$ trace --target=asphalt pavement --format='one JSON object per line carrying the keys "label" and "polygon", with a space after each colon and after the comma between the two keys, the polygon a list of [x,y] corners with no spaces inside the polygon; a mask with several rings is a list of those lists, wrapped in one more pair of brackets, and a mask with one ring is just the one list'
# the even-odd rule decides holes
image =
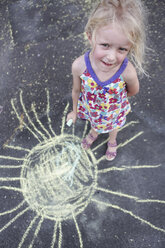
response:
{"label": "asphalt pavement", "polygon": [[74,59],[88,49],[85,39],[84,28],[86,22],[94,0],[59,0],[15,0],[11,1],[0,0],[0,7],[0,151],[0,248],[79,248],[165,248],[165,156],[164,152],[165,142],[165,105],[164,96],[165,92],[164,53],[164,14],[165,4],[163,0],[151,0],[145,1],[148,10],[149,20],[146,28],[147,32],[148,47],[146,64],[149,75],[140,79],[140,93],[130,99],[132,111],[128,116],[126,125],[120,130],[118,137],[118,155],[113,162],[106,161],[104,156],[106,149],[107,134],[101,134],[89,152],[84,152],[80,145],[82,137],[90,128],[89,124],[82,120],[78,120],[75,126],[68,127],[65,123],[66,115],[72,108],[71,90],[72,86],[71,65]]}

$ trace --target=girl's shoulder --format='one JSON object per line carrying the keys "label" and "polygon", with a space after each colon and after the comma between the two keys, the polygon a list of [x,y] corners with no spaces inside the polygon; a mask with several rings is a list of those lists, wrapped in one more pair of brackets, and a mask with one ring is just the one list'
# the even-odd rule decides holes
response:
{"label": "girl's shoulder", "polygon": [[84,71],[85,71],[86,67],[84,56],[85,55],[82,55],[80,56],[73,61],[72,66],[72,73],[74,74],[78,74],[76,75],[81,76]]}
{"label": "girl's shoulder", "polygon": [[133,64],[129,61],[128,60],[128,64],[122,75],[125,82],[127,83],[131,82],[135,80],[137,80],[137,73],[135,68]]}

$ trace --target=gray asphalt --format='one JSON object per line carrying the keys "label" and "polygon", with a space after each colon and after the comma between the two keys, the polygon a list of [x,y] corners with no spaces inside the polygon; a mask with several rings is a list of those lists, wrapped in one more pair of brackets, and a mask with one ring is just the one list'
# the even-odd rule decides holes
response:
{"label": "gray asphalt", "polygon": [[[63,248],[161,248],[165,248],[165,157],[164,153],[165,139],[165,105],[164,96],[165,92],[164,73],[164,14],[165,4],[163,0],[146,1],[149,17],[147,38],[150,49],[147,53],[146,65],[150,76],[140,79],[140,93],[131,99],[132,111],[128,116],[125,128],[120,131],[118,137],[119,148],[117,157],[113,162],[109,162],[104,159],[106,148],[106,135],[101,135],[92,148],[91,152],[84,155],[79,145],[84,131],[88,132],[89,128],[83,121],[78,120],[74,129],[64,126],[64,118],[71,107],[71,89],[72,85],[71,68],[72,61],[78,56],[88,49],[84,37],[84,28],[93,0],[70,0],[66,1],[46,0],[39,1],[31,0],[27,1],[23,0],[7,1],[1,0],[0,7],[0,141],[0,248],[17,248],[23,247],[50,248],[54,247]],[[62,168],[67,162],[73,169],[77,158],[82,158],[79,166],[73,174],[66,172],[70,167]],[[50,180],[51,172],[58,172],[60,176]],[[53,163],[61,165],[53,167]]]}

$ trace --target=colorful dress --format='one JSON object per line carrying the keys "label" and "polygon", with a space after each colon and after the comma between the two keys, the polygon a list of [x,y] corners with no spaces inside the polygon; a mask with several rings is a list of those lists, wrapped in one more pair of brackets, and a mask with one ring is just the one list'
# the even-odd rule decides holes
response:
{"label": "colorful dress", "polygon": [[92,68],[89,57],[90,50],[85,55],[86,70],[84,72],[80,77],[82,81],[81,82],[81,90],[78,102],[78,117],[84,119],[89,120],[93,129],[99,133],[105,133],[110,132],[115,129],[122,127],[125,123],[126,119],[126,115],[130,112],[131,108],[129,102],[127,98],[126,84],[123,79],[122,74],[126,67],[128,63],[128,59],[126,57],[118,71],[108,80],[104,82],[100,82]]}

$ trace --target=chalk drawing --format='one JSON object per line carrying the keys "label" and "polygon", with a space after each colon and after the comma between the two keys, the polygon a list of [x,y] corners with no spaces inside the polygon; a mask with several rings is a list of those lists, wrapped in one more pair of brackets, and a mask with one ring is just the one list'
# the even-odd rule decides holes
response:
{"label": "chalk drawing", "polygon": [[[88,206],[91,202],[99,205],[103,205],[110,208],[118,210],[155,230],[165,233],[165,229],[161,228],[138,216],[131,211],[120,207],[120,206],[98,200],[95,195],[96,191],[109,195],[115,195],[122,198],[123,197],[142,204],[151,202],[154,203],[165,204],[165,200],[153,199],[141,199],[136,196],[125,193],[109,190],[99,186],[98,176],[115,171],[119,171],[146,169],[156,169],[162,165],[135,165],[130,166],[124,165],[119,168],[114,166],[104,169],[98,164],[105,159],[105,155],[96,160],[94,152],[98,150],[107,140],[92,149],[86,151],[81,148],[81,139],[85,136],[87,129],[87,121],[82,132],[83,134],[81,138],[77,137],[75,133],[75,126],[72,124],[72,134],[66,133],[66,116],[69,108],[69,104],[66,105],[63,114],[60,135],[57,135],[53,129],[51,119],[49,115],[50,111],[50,106],[49,91],[46,89],[47,102],[46,111],[48,128],[40,121],[36,110],[35,103],[32,103],[31,108],[35,121],[31,117],[27,110],[23,100],[23,91],[21,90],[19,96],[19,100],[23,113],[18,109],[18,105],[16,99],[11,99],[11,104],[21,128],[22,132],[25,127],[37,142],[37,145],[30,149],[19,146],[15,146],[6,144],[4,147],[10,151],[15,150],[25,153],[25,155],[18,157],[3,155],[0,156],[1,161],[13,161],[13,165],[5,164],[1,162],[0,169],[20,169],[20,177],[0,177],[1,186],[0,190],[15,191],[23,196],[24,200],[12,208],[0,213],[0,217],[6,215],[18,212],[15,216],[8,221],[0,230],[0,234],[4,231],[28,211],[34,211],[35,217],[31,220],[20,241],[18,241],[18,248],[24,247],[25,241],[33,229],[33,236],[28,247],[32,248],[45,220],[48,219],[54,223],[54,228],[51,242],[48,247],[53,248],[57,247],[62,248],[63,232],[62,224],[69,219],[73,221],[79,242],[79,248],[85,247],[77,218]],[[143,134],[143,132],[137,132],[133,137],[118,145],[118,149],[125,146]],[[15,182],[20,181],[20,187],[6,186],[4,182]],[[139,123],[132,121],[119,130],[120,131],[130,126]]]}

